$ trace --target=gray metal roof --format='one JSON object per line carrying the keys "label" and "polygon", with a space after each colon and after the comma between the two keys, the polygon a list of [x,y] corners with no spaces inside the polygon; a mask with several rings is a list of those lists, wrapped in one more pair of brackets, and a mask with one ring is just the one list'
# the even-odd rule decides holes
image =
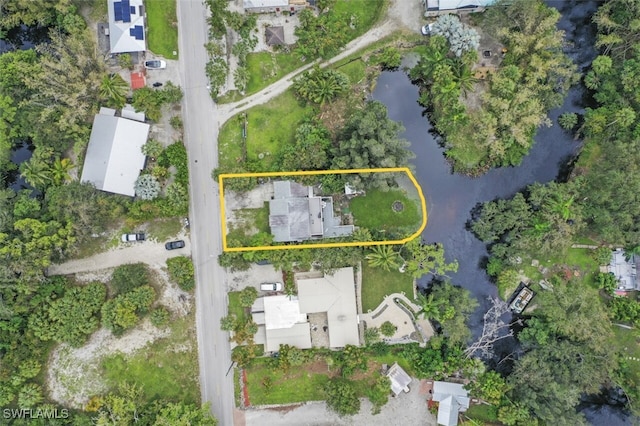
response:
{"label": "gray metal roof", "polygon": [[434,381],[433,386],[433,397],[432,399],[439,402],[437,423],[444,426],[456,426],[458,421],[458,413],[469,408],[470,400],[468,391],[464,389],[462,384],[448,382]]}
{"label": "gray metal roof", "polygon": [[131,196],[135,195],[134,185],[145,162],[145,157],[140,148],[146,143],[150,125],[144,123],[104,114],[97,114],[94,119],[91,135],[86,154],[81,178],[81,182],[92,182],[98,190]]}
{"label": "gray metal roof", "polygon": [[[146,40],[143,4],[142,0],[107,0],[108,6],[109,29],[110,51],[112,53],[137,52],[146,50]],[[126,16],[129,23],[121,19],[117,20],[115,9],[116,4],[120,8],[124,7],[124,3],[128,3],[129,12]],[[139,32],[142,34],[142,39],[137,39],[130,31]]]}
{"label": "gray metal roof", "polygon": [[300,312],[307,313],[327,312],[328,330],[330,347],[339,348],[348,345],[359,345],[358,320],[355,293],[355,282],[352,267],[339,269],[332,275],[326,275],[321,278],[297,279]]}
{"label": "gray metal roof", "polygon": [[298,323],[289,328],[273,329],[266,329],[266,339],[265,350],[270,352],[273,351],[278,351],[281,344],[287,344],[302,349],[307,349],[312,347],[311,341],[310,326],[308,322],[303,323]]}

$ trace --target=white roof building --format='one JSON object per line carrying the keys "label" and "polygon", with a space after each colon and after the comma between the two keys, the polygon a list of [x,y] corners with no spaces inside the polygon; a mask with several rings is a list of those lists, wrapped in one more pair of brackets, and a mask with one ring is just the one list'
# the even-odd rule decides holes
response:
{"label": "white roof building", "polygon": [[326,275],[322,278],[298,279],[298,297],[285,295],[269,296],[257,299],[251,309],[254,322],[259,325],[258,332],[254,339],[256,344],[264,344],[267,352],[277,351],[283,343],[303,349],[312,348],[311,328],[307,315],[313,313],[326,313],[328,325],[327,330],[330,348],[339,348],[348,345],[359,345],[358,321],[355,294],[355,285],[353,268],[343,268],[336,271],[334,275]]}
{"label": "white roof building", "polygon": [[97,189],[108,192],[131,196],[135,195],[134,184],[144,166],[146,157],[141,150],[142,146],[146,143],[150,126],[145,123],[115,116],[115,110],[107,108],[101,108],[100,113],[95,116],[81,176],[81,182],[89,182],[94,184]]}
{"label": "white roof building", "polygon": [[437,421],[439,425],[448,426],[456,426],[458,422],[458,414],[465,411],[469,408],[470,400],[468,391],[464,389],[462,384],[447,382],[433,381],[433,395],[432,399],[439,402]]}
{"label": "white roof building", "polygon": [[110,49],[110,53],[119,53],[145,51],[146,49],[144,16],[145,14],[142,0],[107,0],[108,6],[109,29]]}
{"label": "white roof building", "polygon": [[433,16],[437,15],[441,12],[471,11],[482,10],[486,7],[492,5],[496,0],[423,0],[426,11],[425,16]]}
{"label": "white roof building", "polygon": [[394,396],[398,396],[402,392],[408,393],[410,390],[409,385],[413,379],[395,362],[389,369],[385,375],[390,379],[391,389],[392,393],[393,391]]}

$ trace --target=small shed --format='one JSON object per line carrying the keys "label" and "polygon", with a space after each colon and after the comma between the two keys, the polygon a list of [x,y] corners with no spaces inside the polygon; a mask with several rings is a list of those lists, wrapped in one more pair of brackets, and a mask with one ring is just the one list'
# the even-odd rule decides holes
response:
{"label": "small shed", "polygon": [[144,74],[141,72],[132,72],[131,75],[131,88],[134,90],[142,88],[146,86],[146,82]]}
{"label": "small shed", "polygon": [[408,393],[410,390],[409,385],[413,379],[395,362],[389,369],[385,375],[390,379],[391,385],[391,390],[395,396],[397,396],[402,392]]}
{"label": "small shed", "polygon": [[284,36],[284,26],[275,26],[273,27],[267,27],[265,31],[265,36],[266,44],[270,46],[281,45],[285,45]]}

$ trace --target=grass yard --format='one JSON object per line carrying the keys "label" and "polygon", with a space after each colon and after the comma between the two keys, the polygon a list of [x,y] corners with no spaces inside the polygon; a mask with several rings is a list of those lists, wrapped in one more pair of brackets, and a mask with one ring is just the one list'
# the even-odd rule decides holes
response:
{"label": "grass yard", "polygon": [[334,69],[343,73],[348,76],[351,84],[357,84],[364,80],[366,76],[366,66],[365,62],[361,59],[356,59],[352,61],[344,63],[344,64],[339,66],[335,66]]}
{"label": "grass yard", "polygon": [[176,10],[176,0],[152,0],[145,3],[147,18],[147,25],[148,31],[147,38],[149,50],[156,54],[168,59],[178,59],[178,54],[174,55],[173,51],[178,52],[178,32]]}
{"label": "grass yard", "polygon": [[[610,343],[622,356],[626,364],[627,368],[623,369],[627,383],[634,383],[636,384],[640,382],[640,334],[636,328],[631,330],[615,326],[613,326],[614,336],[614,341]],[[630,358],[635,358],[639,360],[628,359]]]}
{"label": "grass yard", "polygon": [[245,308],[242,307],[240,303],[240,291],[233,291],[228,293],[228,314],[230,315],[235,314],[238,319],[243,323],[247,321],[248,318],[245,312]]}
{"label": "grass yard", "polygon": [[348,24],[354,27],[348,30],[348,41],[352,40],[368,31],[380,18],[386,9],[386,0],[338,0],[335,5],[334,10],[335,14],[345,17]]}
{"label": "grass yard", "polygon": [[120,354],[106,358],[103,362],[104,375],[107,382],[112,388],[123,382],[132,382],[142,387],[146,399],[151,400],[160,398],[199,405],[200,399],[198,360],[197,345],[195,331],[194,317],[193,313],[187,316],[171,322],[171,336],[158,340],[145,348],[130,356]]}
{"label": "grass yard", "polygon": [[497,413],[497,408],[496,406],[480,404],[475,404],[470,406],[466,412],[462,414],[465,419],[470,419],[473,421],[467,422],[462,423],[465,424],[472,425],[481,424],[487,424],[485,423],[493,424],[498,422]]}
{"label": "grass yard", "polygon": [[[267,365],[268,358],[255,359],[253,366],[247,369],[247,386],[251,405],[282,404],[323,400],[324,396],[323,387],[330,379],[325,361],[318,361],[299,367],[291,368],[286,375],[280,370],[275,370]],[[270,381],[269,386],[264,385]]]}
{"label": "grass yard", "polygon": [[401,273],[396,270],[386,271],[380,268],[370,267],[367,263],[363,263],[362,280],[362,306],[363,312],[367,312],[376,308],[382,301],[385,295],[404,292],[411,299],[413,296],[413,279],[411,275],[406,273]]}
{"label": "grass yard", "polygon": [[[299,367],[293,367],[286,373],[269,365],[270,359],[266,358],[260,358],[253,361],[253,365],[246,369],[249,399],[252,406],[272,404],[290,404],[308,401],[317,401],[326,399],[322,387],[339,372],[334,369],[330,371],[324,358],[316,354],[316,359]],[[389,354],[382,356],[369,356],[368,367],[366,371],[358,371],[350,379],[360,397],[364,397],[366,392],[370,388],[373,381],[378,375],[382,364],[392,365],[396,360],[410,375],[412,371],[408,362],[400,356]]]}
{"label": "grass yard", "polygon": [[297,55],[290,53],[255,52],[247,55],[247,66],[250,78],[247,84],[246,95],[255,93],[267,86],[280,79],[291,72],[305,65],[308,61],[303,62]]}
{"label": "grass yard", "polygon": [[[403,191],[397,189],[385,191],[375,189],[367,192],[365,196],[360,196],[353,199],[350,206],[356,225],[367,229],[380,231],[384,230],[388,231],[393,230],[412,228],[411,233],[416,232],[421,220],[421,213],[417,203],[409,198]],[[403,210],[398,212],[394,211],[392,207],[396,201],[400,201],[403,205]]]}
{"label": "grass yard", "polygon": [[161,242],[165,241],[170,238],[176,236],[182,229],[182,224],[180,219],[176,218],[162,218],[153,220],[149,223],[148,230],[149,238],[154,238],[158,241]]}
{"label": "grass yard", "polygon": [[[275,160],[282,145],[292,142],[298,125],[302,122],[304,118],[312,115],[314,110],[311,106],[301,106],[290,90],[270,101],[267,105],[260,105],[247,110],[247,158],[252,164],[253,171],[275,171]],[[219,150],[220,168],[224,170],[232,170],[242,168],[242,124],[244,119],[242,114],[231,119],[222,127],[219,137]],[[263,158],[259,158],[261,153]]]}

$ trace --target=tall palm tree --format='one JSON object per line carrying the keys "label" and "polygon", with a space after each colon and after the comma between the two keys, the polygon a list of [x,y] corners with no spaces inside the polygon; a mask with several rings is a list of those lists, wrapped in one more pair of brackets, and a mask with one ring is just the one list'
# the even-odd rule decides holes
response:
{"label": "tall palm tree", "polygon": [[439,320],[440,314],[439,304],[434,300],[433,293],[426,296],[422,293],[418,293],[416,301],[421,308],[421,311],[417,314],[426,319],[433,319],[437,321]]}
{"label": "tall palm tree", "polygon": [[51,173],[49,168],[44,162],[34,157],[20,166],[20,172],[25,181],[35,188],[41,189],[48,185],[51,181]]}
{"label": "tall palm tree", "polygon": [[381,245],[373,248],[371,253],[366,256],[369,265],[373,267],[379,267],[389,272],[392,268],[397,268],[399,264],[400,257],[398,252],[394,251],[392,247],[387,245]]}
{"label": "tall palm tree", "polygon": [[458,84],[466,98],[467,93],[471,91],[474,85],[477,81],[474,75],[469,66],[465,65],[463,61],[458,59],[459,60],[454,61],[452,68],[454,79]]}
{"label": "tall palm tree", "polygon": [[126,95],[128,91],[128,85],[119,74],[112,73],[103,77],[100,86],[100,95],[103,99],[105,101],[118,108],[124,106],[126,99]]}
{"label": "tall palm tree", "polygon": [[53,184],[58,186],[70,180],[69,173],[74,166],[70,159],[57,157],[54,161],[50,170],[51,176],[51,180]]}

